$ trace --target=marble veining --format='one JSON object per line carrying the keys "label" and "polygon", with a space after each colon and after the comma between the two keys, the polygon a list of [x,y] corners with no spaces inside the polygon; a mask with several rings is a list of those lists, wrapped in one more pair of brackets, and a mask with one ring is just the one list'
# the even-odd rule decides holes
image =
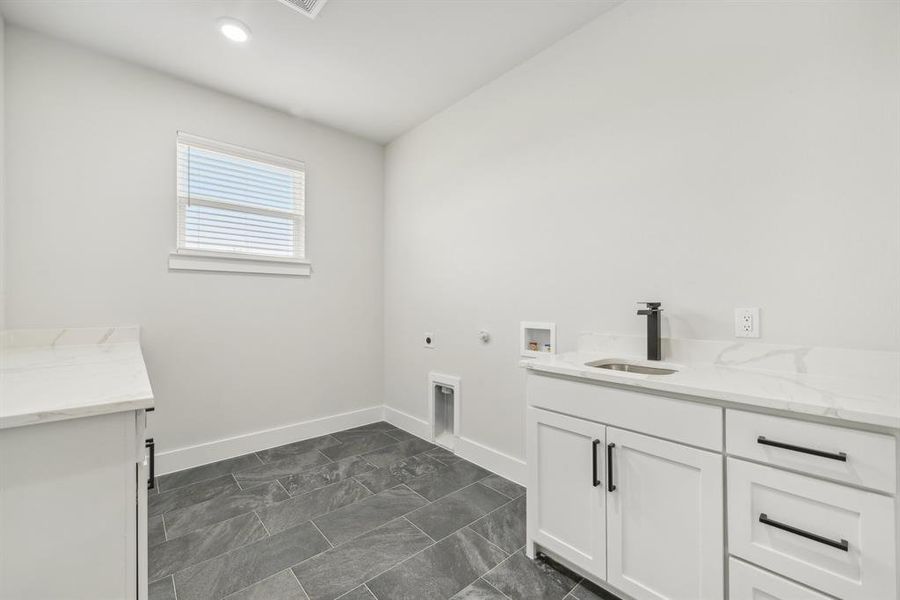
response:
{"label": "marble veining", "polygon": [[663,360],[680,366],[678,373],[666,375],[648,375],[613,371],[585,366],[587,362],[608,358],[643,359],[643,338],[636,336],[610,336],[583,334],[576,352],[523,360],[520,365],[533,372],[567,376],[589,381],[610,383],[744,405],[896,429],[900,428],[900,353],[778,346],[769,344],[739,343],[688,340],[663,340]]}
{"label": "marble veining", "polygon": [[153,395],[140,346],[138,326],[102,328],[28,330],[7,330],[0,333],[0,429],[153,407]]}

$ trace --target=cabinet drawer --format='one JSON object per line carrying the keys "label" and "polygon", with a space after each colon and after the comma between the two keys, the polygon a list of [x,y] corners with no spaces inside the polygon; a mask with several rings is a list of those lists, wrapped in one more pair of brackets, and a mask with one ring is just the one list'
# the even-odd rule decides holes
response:
{"label": "cabinet drawer", "polygon": [[738,560],[729,558],[729,600],[832,600],[826,596],[783,578]]}
{"label": "cabinet drawer", "polygon": [[895,440],[892,436],[797,420],[728,409],[726,413],[726,445],[728,454],[739,456],[828,478],[884,491],[893,494],[896,490],[896,467]]}
{"label": "cabinet drawer", "polygon": [[896,577],[894,507],[893,498],[730,458],[727,462],[728,494],[728,539],[731,553],[827,593],[849,600],[895,599]]}

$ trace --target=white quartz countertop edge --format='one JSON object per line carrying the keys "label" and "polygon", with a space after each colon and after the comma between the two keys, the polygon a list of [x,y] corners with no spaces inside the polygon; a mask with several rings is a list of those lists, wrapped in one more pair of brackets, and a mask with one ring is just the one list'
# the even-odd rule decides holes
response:
{"label": "white quartz countertop edge", "polygon": [[129,411],[148,409],[154,407],[154,397],[129,399],[112,402],[99,402],[95,404],[81,404],[77,406],[63,407],[54,410],[40,411],[9,415],[0,417],[0,430],[36,424],[67,420],[75,418],[94,416]]}
{"label": "white quartz countertop edge", "polygon": [[[584,362],[606,357],[571,353],[550,358],[520,360],[520,366],[534,372],[571,377],[590,382],[606,383],[695,397],[700,401],[706,399],[731,403],[737,407],[764,408],[892,429],[900,429],[900,397],[891,392],[862,390],[858,393],[846,394],[822,385],[822,379],[806,380],[801,376],[731,368],[710,365],[685,367],[683,371],[673,375],[646,375],[620,372],[584,366]],[[854,387],[854,382],[836,379],[841,388]],[[866,382],[860,381],[856,385],[867,387]],[[704,384],[704,378],[713,384]]]}
{"label": "white quartz countertop edge", "polygon": [[148,409],[154,407],[154,398],[139,341],[139,328],[135,326],[97,328],[0,331],[0,430],[99,415]]}

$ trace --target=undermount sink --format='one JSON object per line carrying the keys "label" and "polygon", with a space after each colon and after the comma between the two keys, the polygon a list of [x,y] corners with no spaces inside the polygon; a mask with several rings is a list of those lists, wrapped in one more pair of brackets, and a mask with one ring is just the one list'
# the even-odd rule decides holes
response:
{"label": "undermount sink", "polygon": [[660,366],[651,366],[633,361],[614,359],[604,359],[585,363],[586,366],[616,371],[652,375],[666,375],[675,373],[679,370],[672,368],[668,368]]}

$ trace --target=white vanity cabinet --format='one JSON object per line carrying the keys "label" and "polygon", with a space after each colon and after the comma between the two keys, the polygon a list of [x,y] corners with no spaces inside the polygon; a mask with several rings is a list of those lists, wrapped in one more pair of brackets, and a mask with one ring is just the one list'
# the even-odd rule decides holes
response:
{"label": "white vanity cabinet", "polygon": [[147,596],[147,497],[152,468],[152,440],[145,440],[146,413],[155,405],[141,350],[138,327],[0,331],[0,600],[145,600]]}
{"label": "white vanity cabinet", "polygon": [[687,599],[714,599],[724,597],[722,456],[721,455],[583,419],[532,407],[528,408],[529,498],[528,508],[529,553],[537,543],[543,549],[640,600]]}
{"label": "white vanity cabinet", "polygon": [[145,461],[144,410],[108,414],[0,430],[0,600],[143,600],[146,596],[147,465]]}
{"label": "white vanity cabinet", "polygon": [[695,397],[673,396],[621,386],[530,372],[527,383],[528,555],[544,552],[626,599],[640,600],[898,600],[898,557],[900,553],[900,512],[897,501],[898,431],[740,409]]}

